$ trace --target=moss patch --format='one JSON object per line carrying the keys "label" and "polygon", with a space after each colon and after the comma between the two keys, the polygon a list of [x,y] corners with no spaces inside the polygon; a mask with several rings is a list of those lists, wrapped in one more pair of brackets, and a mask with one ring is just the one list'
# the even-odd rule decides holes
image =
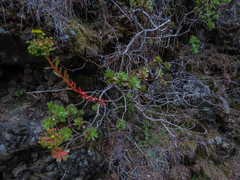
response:
{"label": "moss patch", "polygon": [[69,47],[71,52],[76,53],[81,55],[86,54],[96,54],[102,50],[102,44],[100,40],[96,34],[91,28],[86,25],[84,25],[75,21],[71,21],[70,20],[69,25],[72,30],[71,30],[67,33],[71,34],[75,34],[74,37],[74,39],[70,42]]}

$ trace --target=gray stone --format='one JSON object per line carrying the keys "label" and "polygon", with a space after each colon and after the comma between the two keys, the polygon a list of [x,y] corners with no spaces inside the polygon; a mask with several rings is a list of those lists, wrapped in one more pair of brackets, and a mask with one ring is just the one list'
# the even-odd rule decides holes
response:
{"label": "gray stone", "polygon": [[64,42],[67,42],[69,40],[70,36],[66,34],[63,36],[59,38]]}
{"label": "gray stone", "polygon": [[21,18],[22,19],[26,19],[26,16],[25,15],[21,13],[17,13],[17,17]]}
{"label": "gray stone", "polygon": [[100,154],[96,154],[95,158],[96,156],[96,161],[101,162],[102,160],[102,158]]}
{"label": "gray stone", "polygon": [[48,162],[48,161],[52,161],[53,160],[53,156],[51,155],[49,155],[45,161]]}
{"label": "gray stone", "polygon": [[218,137],[217,135],[216,140],[217,145],[221,144],[222,143],[222,139],[219,135]]}
{"label": "gray stone", "polygon": [[19,61],[20,57],[18,56],[13,56],[12,58],[14,62],[15,62]]}
{"label": "gray stone", "polygon": [[82,160],[81,159],[79,156],[76,160],[77,164],[78,163]]}
{"label": "gray stone", "polygon": [[33,152],[31,155],[32,158],[34,162],[37,161],[38,157],[38,153],[37,152]]}
{"label": "gray stone", "polygon": [[77,152],[76,152],[72,154],[71,154],[69,158],[74,159],[75,160],[78,156]]}
{"label": "gray stone", "polygon": [[224,142],[222,145],[223,148],[225,149],[229,149],[230,145],[228,143]]}
{"label": "gray stone", "polygon": [[83,177],[77,177],[73,180],[83,180]]}
{"label": "gray stone", "polygon": [[33,175],[37,177],[42,177],[42,174],[40,173],[34,172]]}
{"label": "gray stone", "polygon": [[58,176],[58,172],[56,171],[49,171],[51,172],[44,173],[43,179],[46,178],[56,178]]}
{"label": "gray stone", "polygon": [[75,31],[71,29],[70,31],[73,36],[76,36],[77,35]]}
{"label": "gray stone", "polygon": [[209,139],[208,142],[209,144],[213,144],[214,143],[214,139]]}
{"label": "gray stone", "polygon": [[90,150],[87,151],[89,156],[93,156],[95,154]]}
{"label": "gray stone", "polygon": [[82,160],[86,158],[86,156],[85,152],[81,152],[80,159]]}
{"label": "gray stone", "polygon": [[84,158],[83,164],[86,168],[88,165],[88,161],[85,159]]}
{"label": "gray stone", "polygon": [[33,175],[31,175],[29,179],[30,180],[40,180],[40,178]]}
{"label": "gray stone", "polygon": [[21,178],[21,179],[25,180],[29,179],[31,175],[30,172],[25,172]]}
{"label": "gray stone", "polygon": [[6,32],[1,26],[0,28],[0,34],[7,34],[7,30]]}
{"label": "gray stone", "polygon": [[6,148],[4,144],[1,144],[0,147],[0,152],[6,152]]}
{"label": "gray stone", "polygon": [[81,160],[79,163],[79,167],[83,167],[83,162]]}
{"label": "gray stone", "polygon": [[42,132],[43,128],[40,126],[39,126],[35,128],[33,132],[35,134],[40,134],[38,133]]}
{"label": "gray stone", "polygon": [[200,111],[201,120],[203,120],[209,122],[213,122],[211,123],[215,122],[216,116],[215,118],[215,114],[213,110],[210,109],[206,111],[207,110],[204,110]]}
{"label": "gray stone", "polygon": [[183,85],[183,90],[189,93],[190,96],[193,96],[198,98],[202,96],[202,97],[206,96],[210,96],[211,94],[210,88],[206,85],[204,85],[202,81],[198,79],[190,79],[186,81],[188,82]]}
{"label": "gray stone", "polygon": [[36,143],[36,138],[34,137],[32,137],[31,142],[30,140],[29,145],[35,145]]}
{"label": "gray stone", "polygon": [[21,175],[23,171],[27,169],[27,167],[25,163],[20,163],[17,167],[12,170],[12,172],[14,175],[16,177]]}
{"label": "gray stone", "polygon": [[230,106],[226,99],[222,97],[220,97],[221,102],[222,100],[223,109],[226,114],[229,114],[230,112]]}
{"label": "gray stone", "polygon": [[52,163],[46,167],[47,172],[48,171],[52,171],[56,166],[56,163],[54,162]]}

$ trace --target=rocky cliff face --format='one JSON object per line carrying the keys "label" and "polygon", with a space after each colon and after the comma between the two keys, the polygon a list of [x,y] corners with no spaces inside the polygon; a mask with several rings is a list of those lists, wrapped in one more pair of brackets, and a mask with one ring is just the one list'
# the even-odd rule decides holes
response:
{"label": "rocky cliff face", "polygon": [[[21,14],[17,11],[18,3],[13,1],[1,1],[3,13],[0,22],[0,149],[0,179],[28,179],[33,180],[48,179],[102,179],[125,179],[170,179],[174,180],[203,179],[235,179],[240,179],[240,129],[240,56],[239,52],[240,42],[240,6],[237,0],[232,2],[228,6],[220,7],[220,18],[216,22],[216,28],[211,31],[205,29],[204,25],[196,22],[197,29],[191,27],[189,31],[194,32],[203,43],[196,55],[189,54],[189,35],[185,33],[176,40],[163,41],[159,44],[155,42],[159,34],[153,33],[137,39],[141,35],[134,36],[144,28],[150,28],[149,21],[153,23],[160,19],[143,12],[144,16],[137,14],[143,11],[129,11],[129,2],[117,0],[109,4],[105,1],[89,1],[88,12],[84,13],[85,3],[75,3],[64,8],[74,8],[82,11],[75,17],[80,17],[87,24],[72,21],[64,26],[57,26],[61,19],[54,19],[60,11],[56,8],[54,13],[46,17],[40,16],[35,22],[29,13],[25,12]],[[78,74],[74,74],[75,70],[71,70],[73,76],[78,82],[82,82],[83,88],[92,90],[97,68],[111,67],[116,70],[120,67],[134,68],[142,65],[154,55],[161,54],[164,62],[172,62],[171,70],[167,70],[174,85],[154,87],[153,77],[150,71],[147,84],[149,88],[148,96],[136,100],[136,104],[150,97],[153,94],[161,92],[154,106],[161,106],[161,99],[171,99],[169,104],[154,109],[159,117],[166,116],[171,125],[167,126],[157,122],[149,125],[139,111],[131,111],[126,115],[129,131],[121,131],[111,125],[115,123],[111,118],[122,115],[122,111],[115,112],[116,104],[109,105],[106,121],[101,129],[100,143],[81,145],[71,152],[67,162],[57,163],[48,152],[38,144],[38,137],[43,134],[42,122],[47,115],[46,108],[46,102],[53,101],[58,104],[67,104],[80,101],[64,90],[66,86],[51,72],[43,68],[49,65],[44,59],[28,55],[24,41],[29,39],[32,22],[34,27],[41,26],[50,34],[56,33],[57,53],[71,69],[82,66],[85,70]],[[131,53],[127,55],[129,59],[118,58],[126,46]],[[44,14],[44,8],[52,7],[49,3],[46,7],[42,5],[34,14],[35,16]],[[24,8],[31,9],[30,1],[24,1]],[[184,31],[190,27],[189,19],[184,19],[188,22],[183,27]],[[167,33],[176,32],[177,22]],[[165,4],[159,2],[154,7],[161,9]],[[93,117],[91,110],[86,116],[92,121]],[[119,93],[113,92],[108,96],[116,97]],[[93,20],[105,19],[102,24]],[[145,43],[144,38],[149,38],[144,46],[137,43]],[[187,1],[180,1],[187,3],[184,12],[189,8]],[[44,90],[61,90],[49,93]],[[63,16],[74,17],[68,13]],[[131,44],[134,37],[138,40]],[[47,23],[47,17],[53,19]],[[119,102],[118,106],[123,106],[123,102]],[[87,56],[89,61],[82,61]],[[101,87],[107,85],[99,83]],[[176,6],[177,13],[180,7]],[[150,36],[156,38],[151,40]]]}
{"label": "rocky cliff face", "polygon": [[[39,61],[43,62],[41,58],[37,60],[27,55],[23,41],[19,38],[8,36],[1,36],[1,43],[0,55],[1,53],[0,76],[1,81],[0,92],[0,133],[0,179],[32,179],[30,180],[45,179],[47,180],[52,179],[93,179],[100,170],[103,164],[102,155],[87,148],[76,149],[76,151],[69,156],[69,160],[60,164],[45,150],[38,144],[38,138],[43,131],[41,123],[46,116],[46,103],[47,99],[53,97],[48,94],[27,94],[33,90],[44,90],[51,89],[54,84],[56,88],[60,88],[63,84],[55,85],[56,77],[51,74],[44,72],[43,67]],[[66,93],[61,93],[61,102],[69,102]],[[53,99],[58,102],[59,93]]]}

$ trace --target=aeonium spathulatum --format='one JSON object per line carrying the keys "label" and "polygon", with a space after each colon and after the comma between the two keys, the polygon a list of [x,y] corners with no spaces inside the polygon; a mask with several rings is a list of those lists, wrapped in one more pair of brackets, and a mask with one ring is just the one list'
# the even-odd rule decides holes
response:
{"label": "aeonium spathulatum", "polygon": [[82,99],[85,99],[90,102],[96,102],[102,106],[104,105],[104,101],[103,99],[95,98],[92,95],[88,96],[87,93],[83,92],[80,87],[77,87],[75,82],[71,81],[69,81],[69,77],[66,70],[65,69],[62,73],[63,68],[61,67],[58,68],[59,64],[59,60],[57,57],[53,62],[49,57],[50,53],[56,48],[52,47],[54,46],[52,37],[48,38],[49,37],[45,37],[45,35],[41,30],[37,29],[34,29],[30,32],[34,34],[36,38],[31,41],[26,41],[27,44],[29,44],[28,48],[28,52],[33,55],[36,56],[44,56],[48,61],[51,66],[50,68],[52,68],[54,74],[63,79],[63,81],[67,83],[69,87],[77,93],[79,94]]}
{"label": "aeonium spathulatum", "polygon": [[65,161],[67,159],[69,150],[62,150],[64,149],[63,147],[59,147],[62,143],[67,141],[71,139],[72,133],[71,129],[65,127],[59,130],[55,128],[50,128],[52,129],[47,128],[47,130],[44,136],[39,137],[39,144],[40,144],[45,148],[50,149],[52,154],[54,158],[56,158],[58,162],[62,162],[60,161],[63,160]]}

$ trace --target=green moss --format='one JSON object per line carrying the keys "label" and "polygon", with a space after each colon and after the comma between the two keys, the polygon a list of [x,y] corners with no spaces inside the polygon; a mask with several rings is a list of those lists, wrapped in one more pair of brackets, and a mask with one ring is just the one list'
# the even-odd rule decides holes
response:
{"label": "green moss", "polygon": [[[76,34],[73,40],[70,42],[69,47],[71,52],[83,55],[84,54],[88,54],[97,53],[102,50],[102,44],[100,40],[97,36],[94,31],[90,30],[92,29],[86,26],[88,25],[84,25],[80,23],[74,21],[70,21],[69,26]],[[70,34],[73,32],[67,32]]]}
{"label": "green moss", "polygon": [[201,174],[198,175],[203,179],[208,180],[217,179],[226,180],[229,178],[226,178],[226,177],[222,171],[220,170],[218,166],[214,164],[211,160],[203,160],[199,161],[199,162],[201,169]]}
{"label": "green moss", "polygon": [[234,110],[240,111],[240,107],[236,102],[232,102],[230,106],[232,109],[236,109]]}
{"label": "green moss", "polygon": [[[191,119],[182,119],[181,123],[179,124],[178,125],[184,129],[190,129],[191,127],[191,131],[198,132],[205,132],[205,130],[201,124],[201,123],[202,122]],[[194,129],[193,127],[194,125]]]}
{"label": "green moss", "polygon": [[180,151],[183,155],[186,162],[186,163],[191,164],[195,162],[196,158],[197,147],[198,147],[197,143],[193,142],[185,141],[181,142],[180,141],[179,147]]}

